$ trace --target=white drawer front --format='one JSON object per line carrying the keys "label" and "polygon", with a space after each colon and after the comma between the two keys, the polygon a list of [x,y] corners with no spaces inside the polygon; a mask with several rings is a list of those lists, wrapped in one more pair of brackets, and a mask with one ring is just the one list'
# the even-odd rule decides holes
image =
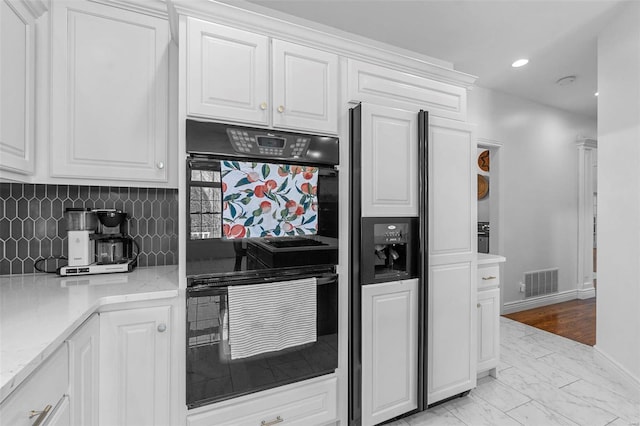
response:
{"label": "white drawer front", "polygon": [[301,386],[285,386],[286,390],[267,391],[268,395],[259,392],[249,399],[245,399],[236,404],[223,403],[222,407],[212,406],[210,410],[187,416],[187,426],[259,426],[263,424],[278,426],[300,425],[298,426],[323,425],[335,420],[337,413],[337,379],[334,377],[330,379]]}
{"label": "white drawer front", "polygon": [[12,393],[0,405],[0,424],[16,426],[30,426],[36,421],[36,417],[29,418],[30,410],[39,411],[44,410],[46,406],[51,405],[48,415],[44,419],[52,418],[58,410],[56,410],[58,403],[68,391],[69,377],[68,350],[64,343],[61,348],[52,355]]}
{"label": "white drawer front", "polygon": [[478,265],[478,290],[481,290],[499,287],[500,282],[499,271],[499,265],[494,265],[488,266]]}

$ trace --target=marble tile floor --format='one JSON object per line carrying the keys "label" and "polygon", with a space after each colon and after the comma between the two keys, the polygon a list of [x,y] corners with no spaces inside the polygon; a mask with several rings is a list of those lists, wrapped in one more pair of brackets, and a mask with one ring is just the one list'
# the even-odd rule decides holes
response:
{"label": "marble tile floor", "polygon": [[384,426],[466,426],[508,426],[512,425],[551,426],[555,425],[572,426],[615,426],[640,425],[640,392],[603,369],[594,358],[594,349],[586,345],[501,317],[501,360],[498,370],[498,378],[486,377],[479,380],[477,386],[467,397],[455,399],[424,412],[389,423]]}

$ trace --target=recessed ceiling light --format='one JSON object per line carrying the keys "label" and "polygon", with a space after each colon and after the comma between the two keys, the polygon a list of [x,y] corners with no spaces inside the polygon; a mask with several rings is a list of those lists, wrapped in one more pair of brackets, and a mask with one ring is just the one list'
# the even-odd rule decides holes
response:
{"label": "recessed ceiling light", "polygon": [[595,92],[594,95],[595,96],[597,97],[599,94],[599,92]]}
{"label": "recessed ceiling light", "polygon": [[512,67],[516,68],[521,67],[527,64],[530,61],[527,59],[519,59],[512,63]]}

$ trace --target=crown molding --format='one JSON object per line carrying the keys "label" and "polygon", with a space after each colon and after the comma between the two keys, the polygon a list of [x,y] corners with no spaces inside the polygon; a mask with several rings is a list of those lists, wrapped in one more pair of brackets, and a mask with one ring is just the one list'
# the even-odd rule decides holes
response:
{"label": "crown molding", "polygon": [[25,10],[30,14],[31,14],[34,19],[38,18],[48,11],[49,7],[49,3],[43,0],[9,0],[10,3],[18,4],[22,5]]}
{"label": "crown molding", "polygon": [[135,12],[157,17],[164,19],[168,19],[169,15],[167,2],[163,0],[90,0],[96,3],[104,4],[110,6],[117,7]]}
{"label": "crown molding", "polygon": [[322,50],[329,51],[347,57],[395,69],[434,80],[470,89],[478,77],[454,70],[452,64],[346,32],[273,11],[266,12],[263,7],[261,11],[249,10],[249,3],[237,2],[230,4],[209,0],[167,0],[173,38],[177,41],[179,15],[184,15],[238,28],[295,43],[299,43]]}

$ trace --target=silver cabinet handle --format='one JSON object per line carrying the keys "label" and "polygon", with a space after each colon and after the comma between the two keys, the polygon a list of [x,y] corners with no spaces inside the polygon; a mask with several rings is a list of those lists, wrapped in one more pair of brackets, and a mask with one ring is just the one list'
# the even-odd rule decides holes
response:
{"label": "silver cabinet handle", "polygon": [[260,109],[262,110],[266,110],[268,105],[267,104],[266,102],[262,102],[260,105]]}
{"label": "silver cabinet handle", "polygon": [[159,324],[157,328],[158,332],[165,332],[167,328],[166,325],[167,324],[162,323],[160,324]]}
{"label": "silver cabinet handle", "polygon": [[159,169],[163,169],[165,165],[164,164],[162,161],[157,163],[157,168]]}
{"label": "silver cabinet handle", "polygon": [[477,308],[480,308],[481,306],[481,304],[479,303],[477,303]]}
{"label": "silver cabinet handle", "polygon": [[285,109],[285,107],[281,105],[279,106],[278,106],[277,110],[279,113],[283,113]]}
{"label": "silver cabinet handle", "polygon": [[487,277],[482,277],[482,280],[489,280],[496,279],[496,276],[491,276]]}
{"label": "silver cabinet handle", "polygon": [[263,426],[271,426],[280,423],[284,421],[281,416],[277,416],[275,420],[268,421],[264,420],[262,420],[260,425]]}
{"label": "silver cabinet handle", "polygon": [[32,426],[39,426],[44,420],[48,414],[52,407],[49,403],[42,411],[38,411],[32,410],[30,412],[29,418],[34,418],[32,417],[38,416],[38,417]]}

